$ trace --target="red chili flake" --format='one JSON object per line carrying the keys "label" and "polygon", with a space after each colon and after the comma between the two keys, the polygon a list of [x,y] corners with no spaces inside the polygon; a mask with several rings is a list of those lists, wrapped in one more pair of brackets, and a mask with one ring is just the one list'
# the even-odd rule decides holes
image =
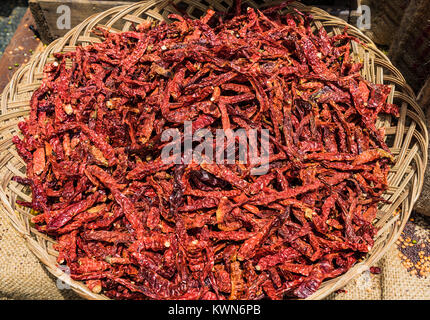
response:
{"label": "red chili flake", "polygon": [[348,291],[344,289],[339,289],[335,291],[335,294],[345,293],[345,295]]}
{"label": "red chili flake", "polygon": [[381,268],[379,267],[372,266],[374,267],[370,267],[370,272],[373,274],[380,274],[381,272]]}
{"label": "red chili flake", "polygon": [[[134,30],[120,33],[96,32],[104,41],[69,52],[55,54],[56,62],[46,66],[43,82],[31,98],[29,119],[18,124],[23,138],[13,137],[17,151],[27,165],[26,178],[14,177],[15,181],[32,187],[32,202],[17,202],[39,212],[32,220],[38,230],[56,239],[55,249],[59,251],[58,262],[69,265],[72,279],[84,281],[91,290],[118,299],[278,299],[311,296],[323,281],[343,274],[371,249],[376,230],[372,224],[387,184],[387,177],[393,157],[384,141],[384,133],[374,125],[380,112],[398,115],[397,107],[386,102],[390,86],[370,83],[360,76],[361,64],[350,60],[350,43],[357,40],[345,32],[330,36],[322,29],[312,32],[311,17],[298,11],[283,15],[278,12],[286,4],[260,11],[249,8],[242,14],[240,1],[236,1],[231,12],[223,14],[209,10],[200,21],[170,14],[171,23],[143,23]],[[167,164],[161,160],[161,151],[167,143],[160,138],[166,129],[177,128],[182,142],[185,137],[184,121],[192,121],[192,131],[224,129],[228,138],[235,129],[269,129],[269,172],[260,176],[252,176],[253,165],[245,163],[214,163]],[[261,141],[256,140],[249,147],[256,148]],[[380,268],[372,267],[371,273],[380,273]]]}

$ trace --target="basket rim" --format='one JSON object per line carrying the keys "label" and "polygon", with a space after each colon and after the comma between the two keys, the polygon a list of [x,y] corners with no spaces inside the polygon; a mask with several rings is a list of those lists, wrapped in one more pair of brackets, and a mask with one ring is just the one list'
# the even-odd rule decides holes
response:
{"label": "basket rim", "polygon": [[[21,66],[16,72],[0,96],[1,100],[7,99],[9,92],[13,92],[18,84],[20,78],[24,76],[28,69],[33,70],[38,64],[44,66],[54,52],[58,52],[69,39],[77,40],[81,31],[85,29],[92,29],[92,22],[98,21],[104,17],[110,17],[110,22],[115,20],[139,9],[143,12],[148,9],[158,5],[167,5],[169,0],[148,0],[126,5],[113,7],[103,12],[92,15],[70,30],[62,37],[51,42],[43,51],[33,56],[28,63]],[[2,187],[0,187],[0,211],[6,214],[7,220],[13,228],[23,239],[30,250],[39,260],[49,272],[69,285],[72,290],[85,299],[108,299],[105,295],[94,293],[85,286],[83,282],[70,279],[56,264],[52,264],[49,258],[49,254],[40,242],[36,240],[34,235],[26,230],[24,221],[17,221],[10,215],[15,212],[3,188],[4,183],[8,177],[1,177]],[[424,113],[421,107],[417,104],[414,92],[407,84],[399,70],[393,65],[389,59],[361,30],[339,18],[331,15],[322,9],[293,2],[288,6],[296,6],[303,12],[318,12],[320,18],[325,18],[332,25],[337,27],[342,26],[347,27],[362,38],[375,55],[375,60],[379,59],[379,63],[390,69],[399,77],[394,80],[402,82],[403,89],[408,93],[403,95],[415,103],[410,104],[417,114],[419,120],[424,119]],[[323,282],[331,282],[330,290],[321,293],[320,289],[306,299],[322,299],[360,275],[363,271],[368,270],[370,266],[378,261],[391,247],[399,237],[410,215],[414,204],[422,190],[423,183],[420,183],[416,188],[416,195],[409,206],[408,212],[403,212],[403,219],[399,221],[399,215],[392,217],[392,223],[400,223],[399,230],[395,233],[391,234],[387,244],[378,253],[370,263],[369,258],[357,263],[345,273],[333,279]],[[422,150],[423,158],[416,157],[418,166],[425,169],[428,160],[427,151],[429,140],[426,126],[424,125],[421,145],[427,147]],[[28,112],[24,110],[7,113],[3,105],[0,114],[0,120],[3,115],[16,112],[21,115]],[[3,126],[0,129],[0,137],[8,129]],[[422,169],[419,179],[423,181],[424,174]],[[244,2],[252,3],[252,0],[248,0]]]}

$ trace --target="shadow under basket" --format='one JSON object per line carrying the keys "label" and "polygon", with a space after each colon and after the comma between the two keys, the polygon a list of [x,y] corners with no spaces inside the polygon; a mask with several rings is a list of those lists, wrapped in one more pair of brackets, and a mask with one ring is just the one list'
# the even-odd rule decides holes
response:
{"label": "shadow under basket", "polygon": [[[68,283],[73,290],[81,296],[88,299],[107,299],[105,295],[92,293],[83,282],[71,280],[56,263],[57,252],[53,248],[54,240],[36,230],[29,221],[32,215],[29,209],[16,205],[16,199],[31,201],[30,190],[11,180],[13,176],[25,176],[25,163],[18,155],[11,138],[19,132],[17,124],[28,115],[31,95],[40,86],[45,65],[54,61],[53,53],[73,51],[77,46],[85,46],[103,41],[92,32],[93,28],[103,26],[112,32],[127,31],[135,24],[141,23],[145,20],[156,21],[169,21],[168,15],[178,11],[167,1],[156,1],[152,0],[129,5],[112,8],[102,13],[90,17],[74,28],[63,37],[54,41],[42,52],[36,55],[16,72],[1,96],[0,115],[0,173],[1,181],[0,192],[1,210],[8,218],[11,224],[23,238],[29,248],[53,275]],[[377,262],[397,239],[405,225],[422,188],[425,169],[427,162],[428,134],[425,123],[425,116],[417,102],[414,94],[399,71],[394,67],[386,56],[359,30],[353,26],[348,25],[348,33],[360,39],[366,46],[352,41],[351,52],[353,57],[363,62],[362,76],[370,82],[390,85],[393,89],[388,99],[400,107],[400,118],[383,115],[378,119],[377,127],[385,127],[387,143],[395,157],[395,162],[388,176],[389,187],[382,197],[389,202],[380,205],[375,223],[378,230],[374,247],[364,259],[356,264],[345,274],[322,283],[321,288],[307,299],[321,299],[338,289]],[[311,13],[314,18],[313,29],[325,28],[329,35],[342,33],[347,23],[339,18],[334,17],[319,8],[309,7],[299,3],[291,3],[284,11],[295,9]],[[226,11],[232,3],[228,0],[217,0],[208,2],[193,0],[174,0],[175,6],[194,18],[199,18],[210,7],[219,11]],[[249,6],[259,8],[280,4],[282,1],[246,1]]]}

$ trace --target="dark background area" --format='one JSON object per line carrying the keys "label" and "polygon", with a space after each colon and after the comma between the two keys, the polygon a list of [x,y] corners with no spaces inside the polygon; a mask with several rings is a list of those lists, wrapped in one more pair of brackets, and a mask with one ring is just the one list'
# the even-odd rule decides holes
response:
{"label": "dark background area", "polygon": [[13,35],[25,12],[28,6],[28,0],[1,0],[0,7],[0,56],[3,54],[4,50],[8,44]]}

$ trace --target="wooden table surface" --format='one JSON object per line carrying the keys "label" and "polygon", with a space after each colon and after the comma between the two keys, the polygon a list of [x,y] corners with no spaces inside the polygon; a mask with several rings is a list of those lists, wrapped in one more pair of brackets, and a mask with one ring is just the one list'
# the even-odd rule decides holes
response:
{"label": "wooden table surface", "polygon": [[29,9],[28,8],[20,23],[9,44],[6,48],[0,60],[0,92],[2,92],[4,88],[9,82],[11,80],[12,76],[21,65],[29,61],[32,54],[43,47],[41,42],[37,37],[36,39],[33,32],[29,27],[35,24],[34,20]]}

